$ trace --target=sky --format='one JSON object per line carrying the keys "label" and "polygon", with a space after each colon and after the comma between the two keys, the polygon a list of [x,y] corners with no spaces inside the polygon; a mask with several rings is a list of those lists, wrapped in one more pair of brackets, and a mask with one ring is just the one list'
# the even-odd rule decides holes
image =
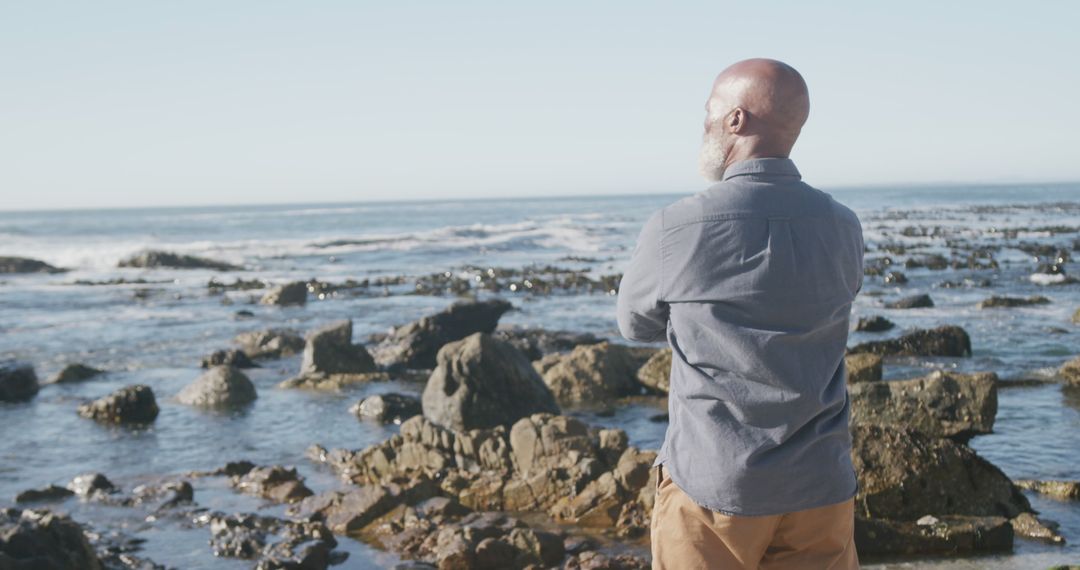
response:
{"label": "sky", "polygon": [[1080,2],[923,1],[886,2],[693,2],[665,1],[423,2],[227,0],[33,1],[0,0],[0,210],[697,192],[708,184],[696,174],[705,102],[713,77],[728,64],[749,57],[779,58],[800,70],[809,84],[812,114],[792,155],[807,181],[820,188],[918,184],[1080,181],[1080,32]]}

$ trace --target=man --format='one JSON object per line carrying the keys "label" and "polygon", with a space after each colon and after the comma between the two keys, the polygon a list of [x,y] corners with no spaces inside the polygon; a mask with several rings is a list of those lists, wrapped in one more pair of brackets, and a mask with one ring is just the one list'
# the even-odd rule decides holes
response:
{"label": "man", "polygon": [[621,333],[629,339],[648,343],[666,337],[673,351],[669,399],[669,427],[654,465],[657,478],[651,533],[654,569],[842,569],[859,568],[853,537],[853,498],[858,487],[850,457],[849,410],[843,362],[852,301],[861,287],[863,242],[860,223],[853,212],[804,182],[789,155],[810,110],[807,87],[799,72],[775,60],[753,59],[734,64],[717,76],[707,103],[701,172],[716,185],[654,213],[644,225],[619,290],[616,312]]}

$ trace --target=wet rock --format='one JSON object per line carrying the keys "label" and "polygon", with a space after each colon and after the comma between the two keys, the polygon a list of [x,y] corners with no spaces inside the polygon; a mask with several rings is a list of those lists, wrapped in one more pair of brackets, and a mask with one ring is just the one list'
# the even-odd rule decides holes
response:
{"label": "wet rock", "polygon": [[76,494],[72,490],[54,485],[49,486],[41,489],[32,489],[26,490],[18,494],[15,498],[16,503],[35,502],[47,502],[60,501]]}
{"label": "wet rock", "polygon": [[155,420],[159,412],[153,392],[147,385],[134,385],[122,388],[107,396],[78,407],[78,412],[81,416],[101,422],[112,423],[149,423]]}
{"label": "wet rock", "polygon": [[8,256],[0,256],[0,274],[48,273],[52,274],[67,271],[64,269],[58,268],[39,260],[29,258]]}
{"label": "wet rock", "polygon": [[238,368],[255,368],[260,366],[252,361],[244,351],[236,349],[224,349],[216,351],[210,355],[202,359],[201,364],[201,368],[211,368],[217,366],[228,366]]}
{"label": "wet rock", "polygon": [[306,304],[308,291],[307,283],[300,281],[276,286],[262,296],[260,300],[260,304],[267,305],[288,306],[293,305],[302,305]]}
{"label": "wet rock", "polygon": [[884,274],[883,279],[886,284],[893,284],[898,285],[907,283],[908,279],[904,273],[897,271],[889,271]]}
{"label": "wet rock", "polygon": [[363,399],[349,410],[359,418],[372,420],[384,423],[399,423],[411,417],[422,413],[422,406],[419,399],[412,396],[398,393],[385,393],[371,396]]}
{"label": "wet rock", "polygon": [[869,519],[857,515],[855,522],[855,542],[859,555],[968,554],[983,552],[1007,552],[1012,550],[1014,531],[1007,518],[996,516],[942,516],[928,517],[918,521],[904,521]]}
{"label": "wet rock", "polygon": [[637,381],[643,385],[659,393],[668,394],[670,387],[670,374],[672,363],[672,350],[669,348],[657,352],[642,366],[638,370],[636,374]]}
{"label": "wet rock", "polygon": [[1080,324],[1080,308],[1078,308],[1073,314],[1071,318],[1072,323],[1076,324]]}
{"label": "wet rock", "polygon": [[549,354],[559,353],[569,351],[580,345],[596,344],[603,340],[590,333],[579,333],[567,331],[552,331],[536,328],[531,329],[508,329],[498,330],[492,335],[498,339],[508,342],[520,350],[531,361],[538,360]]}
{"label": "wet rock", "polygon": [[433,497],[440,491],[432,479],[424,477],[412,479],[403,484],[393,483],[385,485],[375,483],[344,491],[333,491],[309,497],[291,509],[290,513],[305,518],[310,518],[317,515],[332,531],[342,534],[354,534],[399,505],[414,505]]}
{"label": "wet rock", "polygon": [[112,482],[105,475],[98,473],[87,473],[75,477],[66,487],[75,494],[81,497],[92,497],[96,495],[113,493],[116,489]]}
{"label": "wet rock", "polygon": [[242,351],[251,358],[278,358],[299,353],[304,350],[305,342],[303,337],[292,331],[281,329],[267,329],[269,330],[245,332],[237,336],[234,341],[241,346]]}
{"label": "wet rock", "polygon": [[885,308],[892,309],[929,308],[935,306],[929,294],[918,294],[920,295],[907,296],[894,301],[885,303]]}
{"label": "wet rock", "polygon": [[119,262],[118,267],[145,268],[203,269],[211,269],[221,271],[241,270],[244,268],[227,263],[194,256],[156,250],[150,250],[139,253]]}
{"label": "wet rock", "polygon": [[919,256],[911,257],[905,261],[905,268],[909,269],[922,268],[933,270],[942,270],[948,268],[949,264],[948,259],[939,254],[927,254]]}
{"label": "wet rock", "polygon": [[1008,519],[1032,510],[1026,498],[999,469],[965,446],[948,439],[934,438],[913,430],[869,425],[856,425],[852,427],[853,444],[852,457],[859,482],[859,490],[855,499],[856,511],[871,519],[916,520],[926,515],[1002,516]]}
{"label": "wet rock", "polygon": [[636,376],[638,368],[629,350],[623,346],[605,342],[599,344],[577,347],[570,354],[557,356],[558,360],[544,370],[543,381],[551,390],[558,402],[563,405],[570,405],[601,402],[614,397],[636,393],[639,387]]}
{"label": "wet rock", "polygon": [[188,481],[177,480],[154,484],[146,484],[135,487],[132,491],[136,504],[156,503],[156,510],[159,510],[192,503],[194,499],[194,489]]}
{"label": "wet rock", "polygon": [[67,365],[58,373],[49,380],[49,383],[72,383],[81,382],[105,373],[103,370],[77,363]]}
{"label": "wet rock", "polygon": [[521,418],[537,412],[558,413],[559,409],[551,392],[523,354],[511,345],[484,333],[476,333],[461,340],[448,343],[438,353],[438,365],[431,375],[422,395],[423,414],[437,424],[459,430],[509,425]]}
{"label": "wet rock", "polygon": [[296,503],[314,494],[304,483],[303,478],[299,476],[295,468],[288,468],[280,466],[256,467],[244,474],[233,478],[232,482],[233,486],[242,492],[266,498],[279,503]]}
{"label": "wet rock", "polygon": [[200,407],[213,408],[235,407],[244,405],[254,401],[257,397],[256,389],[248,377],[237,368],[230,366],[216,366],[201,375],[194,381],[183,389],[176,397],[177,401],[183,404]]}
{"label": "wet rock", "polygon": [[849,349],[849,354],[870,353],[886,356],[931,356],[964,357],[971,355],[971,341],[966,331],[960,327],[947,325],[928,330],[917,329],[898,338],[886,340],[866,342]]}
{"label": "wet rock", "polygon": [[898,428],[910,428],[932,437],[945,437],[964,442],[975,435],[991,433],[997,409],[997,376],[993,373],[964,374],[934,370],[929,376],[901,381],[875,382],[849,385],[852,425],[868,424]]}
{"label": "wet rock", "polygon": [[305,347],[301,371],[301,375],[326,374],[360,374],[374,372],[376,368],[373,358],[363,346],[352,343],[353,328],[351,320],[340,320],[309,333]]}
{"label": "wet rock", "polygon": [[894,323],[888,319],[879,315],[868,317],[864,317],[859,319],[854,330],[864,332],[883,332],[891,329],[895,327]]}
{"label": "wet rock", "polygon": [[1059,525],[1055,522],[1042,520],[1031,513],[1022,513],[1009,521],[1016,535],[1049,543],[1062,545],[1065,544],[1065,539],[1058,531]]}
{"label": "wet rock", "polygon": [[333,552],[338,543],[329,529],[322,522],[288,521],[272,517],[243,514],[226,515],[221,513],[213,513],[199,518],[199,522],[208,525],[211,533],[211,546],[215,555],[256,560],[255,570],[324,570],[333,564],[339,564],[347,558],[347,552]]}
{"label": "wet rock", "polygon": [[391,376],[383,372],[372,372],[360,374],[338,374],[328,375],[319,373],[294,377],[277,384],[279,388],[290,389],[301,389],[327,391],[340,391],[353,386],[370,382],[389,381]]}
{"label": "wet rock", "polygon": [[438,313],[397,328],[375,348],[375,357],[380,365],[419,369],[436,367],[436,355],[445,344],[459,340],[476,333],[493,333],[502,314],[513,308],[509,302],[499,299],[484,301],[458,302]]}
{"label": "wet rock", "polygon": [[1079,356],[1067,362],[1060,368],[1059,373],[1060,377],[1064,380],[1067,385],[1080,386],[1080,356]]}
{"label": "wet rock", "polygon": [[216,516],[211,519],[209,524],[211,536],[210,542],[212,550],[215,556],[248,559],[256,558],[260,555],[267,542],[267,531],[259,527],[253,515],[234,515],[232,516]]}
{"label": "wet rock", "polygon": [[29,400],[39,391],[38,380],[31,365],[8,360],[10,361],[0,361],[0,402],[15,402]]}
{"label": "wet rock", "polygon": [[82,528],[68,517],[45,510],[2,509],[0,513],[0,568],[17,570],[43,569],[54,570],[102,570],[102,564],[86,537]]}
{"label": "wet rock", "polygon": [[999,296],[993,296],[978,303],[977,306],[980,309],[997,308],[1007,308],[1027,306],[1049,304],[1050,300],[1044,296],[1036,295],[1025,298],[1021,297]]}
{"label": "wet rock", "polygon": [[845,356],[845,366],[847,377],[847,382],[850,384],[868,382],[876,382],[882,379],[883,362],[881,356],[870,353],[860,353]]}
{"label": "wet rock", "polygon": [[1018,480],[1014,482],[1018,487],[1036,492],[1060,500],[1080,500],[1080,481],[1044,480]]}

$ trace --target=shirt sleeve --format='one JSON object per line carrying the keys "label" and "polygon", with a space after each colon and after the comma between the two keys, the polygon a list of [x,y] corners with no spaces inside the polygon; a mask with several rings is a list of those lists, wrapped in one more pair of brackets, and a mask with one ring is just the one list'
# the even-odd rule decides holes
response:
{"label": "shirt sleeve", "polygon": [[628,266],[620,282],[617,300],[617,319],[620,332],[624,337],[632,341],[649,342],[658,340],[666,335],[669,310],[668,303],[661,301],[662,266],[661,251],[662,227],[662,210],[649,218],[640,233]]}

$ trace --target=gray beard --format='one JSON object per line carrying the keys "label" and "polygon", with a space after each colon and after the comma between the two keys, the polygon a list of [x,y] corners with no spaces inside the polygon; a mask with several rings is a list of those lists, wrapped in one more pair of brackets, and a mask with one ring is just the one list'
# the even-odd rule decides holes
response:
{"label": "gray beard", "polygon": [[703,140],[699,156],[699,172],[705,179],[711,182],[716,182],[721,180],[725,169],[726,154],[718,137],[714,137],[704,134]]}

